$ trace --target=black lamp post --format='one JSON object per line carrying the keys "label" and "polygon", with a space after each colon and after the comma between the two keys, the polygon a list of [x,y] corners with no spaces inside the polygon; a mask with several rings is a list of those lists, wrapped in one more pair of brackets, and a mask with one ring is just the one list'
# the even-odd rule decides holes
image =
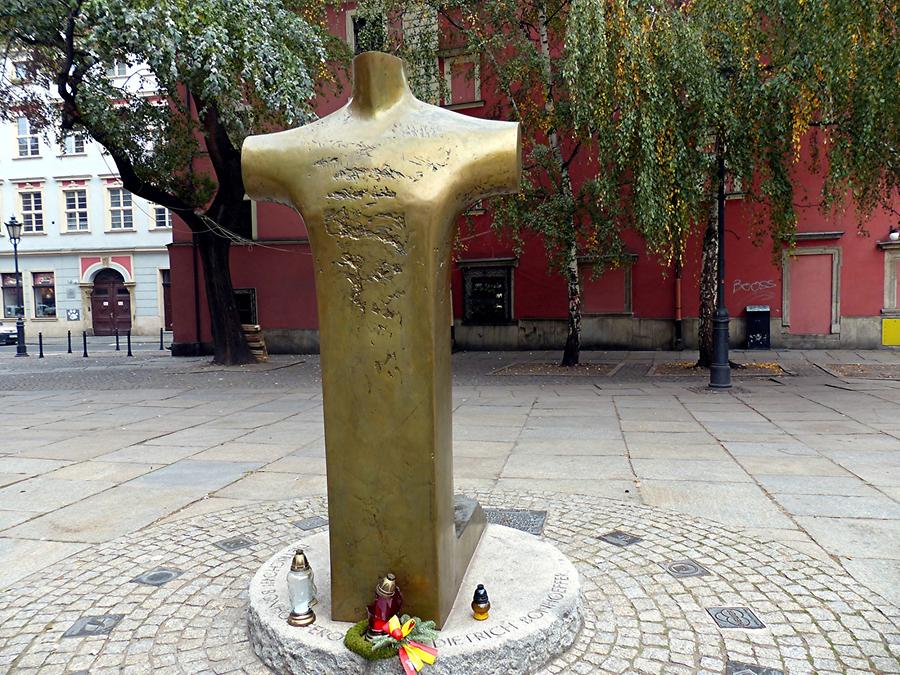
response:
{"label": "black lamp post", "polygon": [[713,349],[712,362],[710,366],[710,378],[709,387],[717,389],[727,389],[732,387],[729,357],[729,317],[725,297],[725,230],[724,226],[725,214],[725,166],[724,149],[721,141],[717,144],[718,176],[718,193],[717,197],[718,207],[717,223],[718,243],[717,270],[717,306],[713,321]]}
{"label": "black lamp post", "polygon": [[21,357],[28,356],[25,340],[24,313],[24,298],[19,270],[17,249],[21,236],[23,226],[14,215],[5,224],[7,229],[9,238],[14,248],[14,260],[17,295],[17,303],[21,302],[16,323],[17,337],[17,345],[16,356]]}

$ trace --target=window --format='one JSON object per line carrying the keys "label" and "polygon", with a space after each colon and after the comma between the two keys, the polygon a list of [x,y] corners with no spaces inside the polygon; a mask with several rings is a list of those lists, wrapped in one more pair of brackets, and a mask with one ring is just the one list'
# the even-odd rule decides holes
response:
{"label": "window", "polygon": [[156,228],[172,228],[172,212],[163,207],[154,207],[154,223]]}
{"label": "window", "polygon": [[118,61],[114,61],[112,65],[108,69],[108,76],[113,78],[118,77],[125,77],[127,74],[127,64],[123,62]]}
{"label": "window", "polygon": [[348,12],[348,42],[355,55],[368,51],[379,50],[383,48],[386,36],[385,24],[383,18],[377,16],[367,17],[357,16],[356,11]]}
{"label": "window", "polygon": [[458,56],[445,58],[443,62],[443,71],[447,96],[446,105],[481,104],[480,59],[478,55],[472,54],[466,54]]}
{"label": "window", "polygon": [[63,142],[63,155],[85,154],[86,139],[84,134],[80,132],[74,132],[65,136]]}
{"label": "window", "polygon": [[64,190],[66,228],[67,232],[87,231],[89,229],[87,203],[87,191],[83,189]]}
{"label": "window", "polygon": [[234,290],[234,296],[237,306],[241,323],[244,324],[256,325],[258,322],[257,311],[256,292],[256,288],[239,288]]}
{"label": "window", "polygon": [[[463,319],[466,323],[488,325],[510,323],[512,319],[512,266],[483,266],[463,267]],[[461,267],[466,263],[460,263]]]}
{"label": "window", "polygon": [[19,316],[24,316],[23,295],[23,290],[17,287],[16,278],[15,274],[11,273],[2,273],[3,313],[4,318],[15,318]]}
{"label": "window", "polygon": [[19,82],[25,81],[28,77],[28,61],[22,60],[13,61],[13,80]]}
{"label": "window", "polygon": [[132,196],[130,192],[121,188],[109,188],[109,194],[110,216],[110,225],[113,230],[120,230],[133,229],[133,221]]}
{"label": "window", "polygon": [[23,233],[38,233],[44,231],[43,217],[42,194],[40,191],[24,191],[20,193],[23,228]]}
{"label": "window", "polygon": [[35,318],[56,318],[56,310],[54,276],[53,272],[35,272],[33,276],[34,304],[34,310]]}
{"label": "window", "polygon": [[39,141],[38,136],[34,133],[30,123],[26,117],[17,117],[17,125],[18,157],[30,157],[39,155]]}

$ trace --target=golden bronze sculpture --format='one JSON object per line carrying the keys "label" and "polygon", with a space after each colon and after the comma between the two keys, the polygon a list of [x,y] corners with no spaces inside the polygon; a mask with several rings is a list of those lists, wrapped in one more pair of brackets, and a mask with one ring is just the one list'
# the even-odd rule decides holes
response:
{"label": "golden bronze sculpture", "polygon": [[467,117],[417,100],[409,90],[402,60],[384,53],[370,52],[355,57],[352,98],[342,109],[299,129],[247,138],[242,149],[242,170],[247,193],[252,199],[274,201],[297,208],[307,226],[315,266],[324,406],[330,538],[333,619],[356,622],[365,616],[373,583],[389,569],[395,573],[409,612],[443,625],[484,526],[484,513],[475,505],[466,526],[455,526],[451,429],[450,258],[458,214],[479,199],[517,190],[522,169],[518,124]]}

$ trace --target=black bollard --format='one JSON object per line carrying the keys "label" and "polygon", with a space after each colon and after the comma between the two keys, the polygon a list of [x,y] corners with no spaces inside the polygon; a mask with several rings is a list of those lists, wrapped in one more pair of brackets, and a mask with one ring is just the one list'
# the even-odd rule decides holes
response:
{"label": "black bollard", "polygon": [[120,352],[120,348],[119,331],[117,327],[115,330],[115,339],[116,345],[115,350]]}
{"label": "black bollard", "polygon": [[87,359],[88,355],[87,338],[86,331],[83,331],[83,357]]}
{"label": "black bollard", "polygon": [[44,358],[42,333],[40,331],[39,334],[39,358]]}
{"label": "black bollard", "polygon": [[160,350],[164,350],[164,329],[160,328],[159,349]]}
{"label": "black bollard", "polygon": [[127,332],[127,354],[128,358],[133,356],[131,344],[131,332],[129,329]]}
{"label": "black bollard", "polygon": [[71,330],[68,330],[67,333],[68,354],[72,354],[72,341]]}

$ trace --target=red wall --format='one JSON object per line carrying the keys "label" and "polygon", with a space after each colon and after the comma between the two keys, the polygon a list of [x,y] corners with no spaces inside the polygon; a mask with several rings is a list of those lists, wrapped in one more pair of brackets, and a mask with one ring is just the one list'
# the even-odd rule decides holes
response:
{"label": "red wall", "polygon": [[[286,207],[261,203],[257,205],[258,246],[235,246],[232,253],[233,286],[257,288],[259,323],[265,328],[317,328],[312,262],[304,226],[298,214]],[[883,302],[883,253],[874,243],[885,238],[892,219],[886,211],[880,211],[867,221],[870,237],[858,231],[855,211],[822,214],[816,206],[821,181],[799,170],[796,177],[798,232],[844,231],[839,239],[797,242],[797,248],[836,247],[841,250],[840,306],[842,316],[878,316]],[[757,207],[735,198],[726,205],[726,299],[731,316],[742,316],[747,304],[770,304],[773,317],[782,315],[782,279],[780,250],[774,257],[771,240],[764,236],[757,244],[751,227],[760,214]],[[527,236],[514,273],[514,318],[563,318],[566,313],[566,287],[561,277],[548,271],[543,243],[536,235]],[[624,234],[629,250],[637,256],[631,271],[633,313],[635,317],[671,319],[675,311],[673,270],[646,253],[642,240],[633,233]],[[193,262],[188,231],[177,225],[171,255],[175,342],[195,342]],[[494,234],[490,228],[490,213],[468,217],[471,224],[462,227],[455,260],[514,258],[513,243]],[[697,316],[702,234],[698,232],[688,243],[683,265],[683,317]],[[589,290],[584,311],[615,310],[624,280],[624,272],[616,271],[616,279],[597,280]],[[500,103],[492,97],[491,77],[482,61],[482,94],[486,105],[459,111],[463,114],[489,117]],[[349,88],[345,87],[341,95],[323,97],[317,108],[322,116],[336,110],[346,99]],[[455,317],[462,315],[461,274],[457,267],[453,273],[453,302]],[[329,22],[335,34],[345,37],[346,20],[342,12],[331,12]],[[211,341],[201,280],[201,342]],[[800,280],[805,289],[825,272],[816,267],[809,280]],[[573,176],[577,184],[583,176],[576,165]],[[611,301],[596,295],[605,293],[616,295]]]}

